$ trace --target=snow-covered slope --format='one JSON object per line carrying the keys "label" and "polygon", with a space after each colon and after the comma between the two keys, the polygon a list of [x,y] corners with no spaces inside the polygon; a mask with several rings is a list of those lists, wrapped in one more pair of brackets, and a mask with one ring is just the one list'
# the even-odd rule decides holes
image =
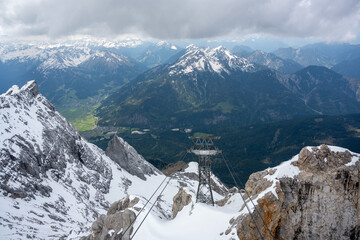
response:
{"label": "snow-covered slope", "polygon": [[[38,92],[36,81],[31,81],[21,88],[14,86],[4,94],[0,95],[0,177],[1,181],[0,190],[0,239],[21,239],[29,237],[39,239],[59,238],[68,235],[72,229],[77,232],[90,227],[92,221],[114,201],[125,196],[129,193],[148,195],[152,190],[151,186],[157,185],[164,177],[158,170],[151,166],[154,170],[143,180],[130,174],[113,161],[100,149],[84,140],[78,133],[72,125],[56,112],[52,104]],[[125,150],[139,161],[145,161],[132,147]]]}
{"label": "snow-covered slope", "polygon": [[212,48],[205,48],[207,49],[200,48],[194,45],[189,45],[186,49],[185,53],[172,65],[169,67],[170,75],[191,74],[197,71],[202,72],[207,71],[216,73],[220,75],[224,73],[229,74],[235,70],[250,72],[255,70],[255,66],[244,58],[239,57],[231,53],[226,49],[222,47]]}

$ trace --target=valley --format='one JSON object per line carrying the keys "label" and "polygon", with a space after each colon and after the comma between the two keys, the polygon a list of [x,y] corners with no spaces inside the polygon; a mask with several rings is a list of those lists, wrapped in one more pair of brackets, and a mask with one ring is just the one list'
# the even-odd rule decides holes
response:
{"label": "valley", "polygon": [[[235,170],[235,174],[240,178],[242,182],[246,182],[251,173],[275,166],[290,158],[305,146],[316,146],[320,144],[343,146],[355,152],[360,152],[360,114],[350,114],[352,115],[330,116],[325,115],[319,116],[312,116],[278,122],[254,125],[243,127],[228,126],[222,127],[216,126],[192,128],[191,131],[180,128],[174,129],[147,129],[120,127],[102,128],[81,132],[82,136],[103,149],[107,148],[107,143],[112,137],[114,133],[123,138],[151,163],[159,169],[163,169],[169,164],[182,160],[186,162],[196,161],[196,157],[188,154],[182,159],[187,150],[191,145],[190,136],[222,136],[217,144],[223,151],[223,155],[231,164]],[[213,171],[222,181],[230,186],[234,184],[220,157],[215,157],[212,166]]]}

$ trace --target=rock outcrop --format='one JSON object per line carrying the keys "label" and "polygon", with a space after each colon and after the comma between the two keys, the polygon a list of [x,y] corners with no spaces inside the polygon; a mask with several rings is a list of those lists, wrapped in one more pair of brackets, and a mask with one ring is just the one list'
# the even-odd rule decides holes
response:
{"label": "rock outcrop", "polygon": [[[360,218],[359,169],[359,155],[341,148],[322,145],[314,148],[307,147],[302,149],[299,155],[295,156],[285,167],[280,166],[251,176],[246,187],[251,194],[264,220],[275,239],[354,239],[360,239]],[[237,221],[237,231],[239,239],[260,239],[251,216],[247,214],[239,217]],[[271,239],[271,235],[255,210],[254,216],[266,239]],[[297,173],[286,173],[287,169],[295,169],[299,168]],[[268,182],[272,182],[272,186],[263,191],[263,185],[268,186]],[[262,191],[253,191],[258,188]]]}
{"label": "rock outcrop", "polygon": [[172,174],[176,172],[183,171],[188,167],[188,164],[182,161],[179,161],[175,163],[171,163],[166,166],[166,167],[161,170],[163,174],[167,175],[165,176],[170,176]]}
{"label": "rock outcrop", "polygon": [[146,181],[146,175],[156,174],[160,174],[160,171],[153,166],[145,160],[142,156],[140,157],[136,150],[121,138],[115,134],[113,138],[109,141],[108,146],[106,150],[106,155],[110,157],[110,158],[121,166],[121,168],[125,170],[131,174],[136,176]]}
{"label": "rock outcrop", "polygon": [[139,202],[139,198],[134,198],[132,199],[128,196],[124,199],[116,202],[111,205],[106,215],[104,214],[100,215],[98,219],[92,224],[92,228],[93,234],[86,237],[82,238],[82,240],[129,240],[131,235],[133,231],[133,226],[130,225],[135,221],[136,217],[133,207]]}
{"label": "rock outcrop", "polygon": [[173,212],[173,218],[175,218],[180,211],[192,201],[192,198],[191,194],[186,193],[186,192],[182,186],[179,190],[179,192],[174,196],[173,201],[172,214]]}

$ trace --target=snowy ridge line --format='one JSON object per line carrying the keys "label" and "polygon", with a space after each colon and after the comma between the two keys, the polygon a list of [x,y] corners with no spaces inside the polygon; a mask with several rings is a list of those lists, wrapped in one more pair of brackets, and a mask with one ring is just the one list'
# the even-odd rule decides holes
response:
{"label": "snowy ridge line", "polygon": [[230,75],[232,70],[238,70],[247,72],[255,70],[255,66],[246,59],[237,56],[233,54],[228,50],[221,46],[214,48],[209,47],[205,49],[196,46],[192,44],[186,48],[185,54],[180,57],[175,64],[168,67],[169,71],[169,75],[190,74],[196,71],[202,72],[207,71],[215,73],[222,76],[223,73]]}
{"label": "snowy ridge line", "polygon": [[125,64],[130,62],[129,58],[106,49],[104,50],[93,49],[88,46],[69,46],[55,45],[50,47],[28,46],[21,48],[10,49],[6,52],[4,51],[0,53],[0,61],[3,63],[16,60],[22,63],[28,62],[32,62],[36,65],[36,69],[40,71],[44,72],[55,69],[59,69],[61,70],[73,67],[77,67],[82,64],[92,59],[98,58],[102,58],[109,62],[113,61],[119,64]]}

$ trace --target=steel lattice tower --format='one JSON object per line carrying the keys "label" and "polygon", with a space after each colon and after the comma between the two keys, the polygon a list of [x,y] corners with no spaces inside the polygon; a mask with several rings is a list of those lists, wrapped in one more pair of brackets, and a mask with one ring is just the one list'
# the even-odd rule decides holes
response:
{"label": "steel lattice tower", "polygon": [[192,153],[198,156],[198,163],[199,183],[196,198],[196,202],[200,202],[214,205],[214,202],[211,185],[211,157],[221,152],[222,151],[215,146],[216,141],[221,137],[190,137],[193,143],[193,147],[187,150]]}

